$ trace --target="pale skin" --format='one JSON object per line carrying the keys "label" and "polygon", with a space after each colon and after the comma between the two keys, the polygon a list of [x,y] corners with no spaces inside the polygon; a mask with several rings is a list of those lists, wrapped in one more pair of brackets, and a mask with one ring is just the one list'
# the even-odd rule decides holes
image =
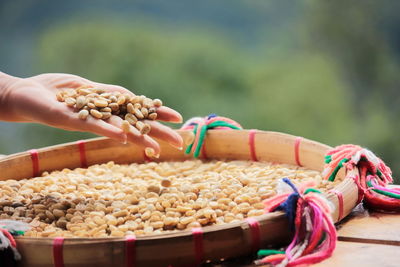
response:
{"label": "pale skin", "polygon": [[[166,141],[171,145],[177,148],[181,149],[183,145],[182,137],[170,128],[156,121],[146,121],[151,127],[151,132],[147,135],[142,135],[135,127],[131,126],[130,130],[127,134],[122,131],[121,126],[123,120],[117,116],[112,116],[107,120],[100,120],[89,116],[87,120],[82,120],[78,118],[78,114],[64,103],[58,102],[55,95],[59,91],[68,88],[75,88],[85,85],[91,85],[96,87],[103,88],[108,91],[115,91],[132,94],[130,91],[120,86],[94,82],[78,76],[69,74],[53,73],[43,74],[27,78],[20,78],[11,76],[4,73],[0,72],[0,120],[14,122],[35,122],[70,131],[77,131],[90,132],[117,140],[123,143],[128,142],[138,144],[145,148],[153,148],[156,155],[160,155],[160,147],[158,143],[154,138]],[[180,123],[182,122],[182,116],[173,109],[164,106],[157,109],[158,114],[157,119],[161,121]]]}

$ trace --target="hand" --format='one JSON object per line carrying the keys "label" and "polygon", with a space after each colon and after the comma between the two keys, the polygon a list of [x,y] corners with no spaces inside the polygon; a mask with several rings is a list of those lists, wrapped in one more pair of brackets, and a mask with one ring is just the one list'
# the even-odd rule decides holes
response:
{"label": "hand", "polygon": [[[0,119],[8,121],[29,122],[36,122],[63,129],[73,131],[85,131],[108,137],[124,142],[126,141],[154,149],[155,154],[160,154],[160,146],[152,137],[163,140],[175,147],[181,148],[183,144],[182,138],[173,130],[155,121],[146,121],[151,127],[151,132],[147,135],[141,135],[135,127],[131,127],[130,132],[125,134],[120,127],[122,122],[121,118],[117,116],[113,116],[107,120],[102,120],[96,119],[90,116],[85,120],[78,119],[78,114],[64,103],[58,102],[55,96],[57,92],[66,88],[76,88],[83,85],[91,85],[97,87],[103,88],[108,91],[115,91],[132,94],[129,90],[119,86],[106,84],[96,83],[78,76],[67,74],[42,74],[40,75],[24,79],[8,76],[11,80],[7,84],[0,92]],[[172,109],[163,106],[157,109],[158,120],[177,123],[183,122],[180,114]]]}

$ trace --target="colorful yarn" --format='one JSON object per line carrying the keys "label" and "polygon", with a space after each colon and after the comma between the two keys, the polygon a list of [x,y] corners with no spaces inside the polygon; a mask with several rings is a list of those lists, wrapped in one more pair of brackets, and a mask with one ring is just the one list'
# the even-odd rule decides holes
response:
{"label": "colorful yarn", "polygon": [[134,235],[129,235],[125,237],[125,257],[126,267],[135,267],[136,265],[136,236]]}
{"label": "colorful yarn", "polygon": [[80,156],[80,164],[81,168],[86,168],[88,167],[86,155],[86,151],[85,147],[86,141],[84,140],[78,140],[77,143],[78,148]]}
{"label": "colorful yarn", "polygon": [[300,161],[300,147],[301,141],[304,139],[301,137],[296,137],[295,140],[294,148],[295,160],[296,164],[301,167],[303,166]]}
{"label": "colorful yarn", "polygon": [[255,144],[255,136],[257,131],[253,129],[254,130],[249,130],[249,136],[248,141],[250,153],[250,157],[252,161],[258,161],[257,156]]}
{"label": "colorful yarn", "polygon": [[365,202],[370,208],[380,210],[392,212],[395,211],[400,211],[400,188],[388,188],[387,185],[393,182],[391,169],[379,158],[373,153],[367,149],[354,145],[341,145],[329,151],[328,152],[325,158],[326,165],[323,172],[323,177],[330,181],[334,181],[339,170],[344,167],[348,171],[355,169],[358,169],[359,175],[353,178],[359,188],[361,195],[360,200],[364,199]]}
{"label": "colorful yarn", "polygon": [[337,196],[338,200],[338,217],[337,221],[340,221],[344,216],[344,202],[343,195],[340,191],[333,189],[329,191],[331,192]]}
{"label": "colorful yarn", "polygon": [[[318,190],[306,187],[297,189],[288,178],[283,178],[280,182],[279,189],[285,189],[276,196],[265,201],[265,212],[281,211],[285,212],[294,235],[293,239],[285,251],[277,250],[259,250],[258,255],[263,258],[254,262],[257,264],[269,264],[281,266],[286,266],[305,265],[317,263],[331,256],[332,253],[336,246],[336,230],[330,215],[332,209],[329,202]],[[289,185],[290,192],[286,191]]]}
{"label": "colorful yarn", "polygon": [[203,229],[200,227],[196,228],[192,228],[192,231],[194,246],[195,266],[199,266],[202,262],[204,258],[204,250],[203,233]]}
{"label": "colorful yarn", "polygon": [[[256,261],[255,264],[268,264],[282,266],[291,266],[315,264],[331,256],[336,246],[337,235],[335,227],[331,217],[332,205],[321,192],[313,188],[311,184],[304,184],[297,188],[292,184],[288,178],[284,178],[278,185],[278,195],[265,201],[265,212],[283,211],[288,219],[290,227],[294,234],[293,240],[285,250],[258,250],[258,256],[263,258]],[[400,211],[400,188],[387,188],[386,186],[393,181],[390,168],[386,166],[384,162],[367,149],[354,145],[341,145],[327,152],[325,159],[326,165],[323,172],[323,178],[333,182],[342,167],[349,171],[357,167],[359,175],[353,178],[359,189],[359,200],[365,199],[366,203],[373,208],[388,211]],[[195,158],[199,156],[208,129],[243,129],[238,123],[229,119],[212,114],[204,118],[197,117],[189,120],[180,129],[187,130],[193,130],[195,137],[194,141],[186,149],[186,154],[192,153]],[[250,155],[253,160],[257,160],[254,143],[255,131],[251,129],[249,136]],[[299,137],[295,139],[294,152],[297,165],[302,166],[300,160],[300,144],[302,139]],[[339,219],[343,218],[343,197],[340,192],[332,191],[337,195],[339,203]],[[253,232],[257,229],[251,220],[249,224]],[[196,263],[200,262],[202,257],[196,252]],[[257,234],[252,232],[253,237]],[[253,248],[257,246],[253,243]],[[194,245],[199,248],[202,246]]]}
{"label": "colorful yarn", "polygon": [[39,176],[39,169],[40,171],[39,162],[39,153],[36,149],[32,149],[28,151],[30,153],[32,164],[32,177],[36,177]]}
{"label": "colorful yarn", "polygon": [[185,152],[187,154],[193,153],[193,155],[196,159],[199,155],[203,145],[207,130],[212,129],[218,129],[222,130],[227,129],[235,129],[237,130],[242,129],[241,125],[234,121],[228,118],[217,116],[216,114],[212,114],[204,118],[196,117],[191,119],[186,122],[181,128],[183,130],[193,130],[195,137],[194,142],[188,146]]}
{"label": "colorful yarn", "polygon": [[247,222],[249,226],[252,238],[252,251],[257,251],[260,247],[261,240],[260,239],[261,235],[260,231],[260,227],[259,222],[254,218],[250,217],[245,219]]}
{"label": "colorful yarn", "polygon": [[53,257],[54,267],[64,267],[64,258],[63,251],[64,237],[55,237],[53,240]]}
{"label": "colorful yarn", "polygon": [[0,251],[4,251],[8,249],[11,249],[13,253],[14,259],[15,260],[20,260],[21,256],[17,250],[17,245],[15,240],[13,236],[17,236],[22,235],[29,229],[29,225],[26,223],[18,221],[10,220],[5,219],[7,220],[0,220]]}

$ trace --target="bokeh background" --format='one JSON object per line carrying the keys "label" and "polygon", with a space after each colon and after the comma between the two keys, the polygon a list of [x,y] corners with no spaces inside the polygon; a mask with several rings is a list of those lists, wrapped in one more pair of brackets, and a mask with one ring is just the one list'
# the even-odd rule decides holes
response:
{"label": "bokeh background", "polygon": [[[46,72],[63,72],[77,74],[96,81],[121,85],[136,93],[163,99],[165,103],[181,112],[185,118],[212,113],[230,117],[240,122],[244,127],[286,132],[319,141],[333,146],[344,143],[355,143],[368,147],[379,155],[393,168],[396,177],[400,175],[400,145],[398,141],[400,105],[400,1],[350,1],[346,0],[326,1],[298,1],[286,0],[272,1],[204,0],[200,1],[158,0],[86,0],[57,1],[53,0],[0,0],[0,69],[12,75],[27,77]],[[0,154],[7,154],[44,146],[90,137],[88,133],[68,132],[34,124],[16,124],[2,122],[0,126]]]}

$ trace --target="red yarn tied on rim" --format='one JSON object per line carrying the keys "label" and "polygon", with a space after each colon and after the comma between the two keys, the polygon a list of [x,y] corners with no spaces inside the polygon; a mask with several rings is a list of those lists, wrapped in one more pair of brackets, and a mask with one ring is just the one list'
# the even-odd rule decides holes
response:
{"label": "red yarn tied on rim", "polygon": [[227,129],[235,129],[237,130],[242,129],[242,126],[238,123],[228,118],[224,117],[217,116],[216,114],[212,114],[204,118],[199,117],[195,117],[191,119],[184,123],[184,125],[180,128],[183,130],[193,130],[195,137],[193,143],[188,146],[185,152],[187,154],[193,153],[193,155],[196,159],[200,154],[201,148],[202,148],[207,130],[212,129],[218,129],[222,130]]}
{"label": "red yarn tied on rim", "polygon": [[4,263],[1,261],[5,261],[9,260],[4,258],[3,253],[7,253],[7,250],[11,250],[13,257],[12,262],[13,260],[17,261],[21,259],[21,255],[19,253],[17,249],[17,244],[14,238],[14,236],[24,235],[25,231],[27,231],[30,227],[28,223],[6,219],[0,221],[0,259],[1,259],[0,263]]}
{"label": "red yarn tied on rim", "polygon": [[358,146],[349,144],[339,146],[329,151],[325,157],[325,168],[323,172],[323,177],[330,181],[334,181],[339,170],[344,167],[348,171],[358,168],[359,176],[354,177],[354,180],[363,196],[366,205],[373,209],[391,212],[400,212],[400,188],[388,188],[387,185],[393,182],[392,174],[391,170],[384,162],[368,149]]}
{"label": "red yarn tied on rim", "polygon": [[305,185],[298,189],[292,184],[288,178],[283,178],[278,185],[282,188],[286,188],[285,192],[278,193],[276,196],[265,201],[265,212],[271,212],[280,210],[285,212],[294,235],[293,239],[285,251],[277,250],[260,250],[257,255],[263,258],[254,262],[257,264],[270,264],[280,266],[290,266],[305,265],[317,263],[331,256],[336,246],[336,238],[337,240],[336,230],[330,215],[332,209],[328,201],[321,192]]}

